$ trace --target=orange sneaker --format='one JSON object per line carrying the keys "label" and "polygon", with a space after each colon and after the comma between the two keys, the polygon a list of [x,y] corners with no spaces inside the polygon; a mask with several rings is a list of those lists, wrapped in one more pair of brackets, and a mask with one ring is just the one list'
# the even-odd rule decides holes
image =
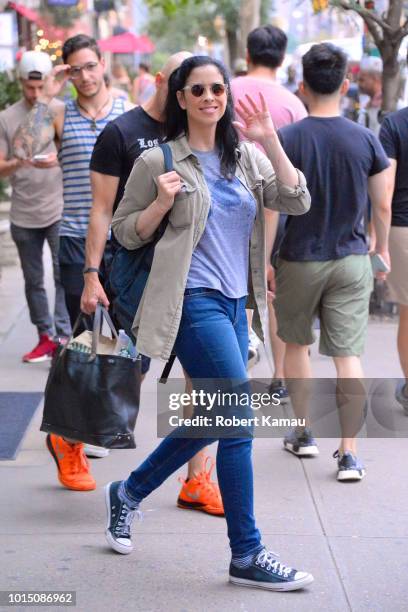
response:
{"label": "orange sneaker", "polygon": [[[209,456],[205,458],[202,471],[198,473],[195,477],[188,480],[179,479],[183,484],[177,502],[178,507],[186,509],[191,509],[201,511],[213,515],[224,516],[224,511],[223,504],[218,484],[211,480],[211,474],[215,464],[213,460]],[[207,465],[209,459],[211,463],[207,471]]]}
{"label": "orange sneaker", "polygon": [[46,440],[47,447],[54,459],[56,463],[58,471],[58,478],[61,484],[69,489],[79,491],[89,491],[96,489],[96,483],[89,470],[89,465],[84,452],[82,443],[77,443],[71,444],[67,442],[61,437],[54,434],[48,434]]}

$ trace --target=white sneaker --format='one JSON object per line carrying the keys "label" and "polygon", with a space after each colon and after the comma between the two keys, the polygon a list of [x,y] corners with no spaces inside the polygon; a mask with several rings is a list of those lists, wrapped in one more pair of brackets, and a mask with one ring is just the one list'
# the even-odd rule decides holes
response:
{"label": "white sneaker", "polygon": [[94,458],[103,458],[109,455],[109,449],[93,445],[88,444],[84,444],[84,451],[87,457]]}

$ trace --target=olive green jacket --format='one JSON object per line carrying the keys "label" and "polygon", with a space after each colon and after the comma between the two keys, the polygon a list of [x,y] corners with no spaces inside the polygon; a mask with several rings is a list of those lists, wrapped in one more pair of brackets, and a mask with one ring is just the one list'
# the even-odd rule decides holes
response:
{"label": "olive green jacket", "polygon": [[[169,216],[169,222],[164,234],[156,246],[151,270],[132,328],[137,341],[137,350],[146,356],[168,360],[178,332],[182,311],[184,293],[192,255],[203,233],[210,207],[211,197],[198,158],[192,153],[185,136],[169,143],[173,156],[174,169],[182,178],[184,185],[176,197]],[[284,185],[277,179],[269,159],[253,143],[241,143],[237,152],[237,163],[236,176],[254,195],[257,205],[257,211],[250,243],[249,294],[247,308],[254,308],[253,327],[259,337],[264,340],[263,324],[266,312],[265,239],[264,207],[287,214],[298,215],[307,212],[310,206],[310,197],[303,174],[299,172],[299,184],[295,189]],[[139,214],[157,198],[156,179],[165,172],[162,150],[158,147],[146,151],[137,159],[127,182],[124,195],[113,217],[112,226],[116,238],[125,248],[133,250],[141,247],[152,239],[142,240],[135,229]]]}

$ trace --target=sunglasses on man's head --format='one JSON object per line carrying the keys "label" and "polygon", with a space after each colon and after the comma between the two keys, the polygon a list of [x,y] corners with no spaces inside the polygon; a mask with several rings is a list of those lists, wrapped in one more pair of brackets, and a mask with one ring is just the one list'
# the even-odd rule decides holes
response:
{"label": "sunglasses on man's head", "polygon": [[209,85],[198,84],[188,85],[182,88],[182,91],[186,90],[190,90],[192,95],[197,98],[202,97],[209,87],[213,95],[219,97],[223,95],[227,91],[228,87],[225,83],[214,83]]}

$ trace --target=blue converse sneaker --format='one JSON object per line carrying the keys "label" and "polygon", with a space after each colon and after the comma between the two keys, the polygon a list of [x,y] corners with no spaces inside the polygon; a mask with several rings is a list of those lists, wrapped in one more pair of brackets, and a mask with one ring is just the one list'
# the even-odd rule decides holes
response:
{"label": "blue converse sneaker", "polygon": [[396,400],[400,403],[406,415],[408,416],[408,385],[405,380],[399,383],[396,388],[395,395]]}
{"label": "blue converse sneaker", "polygon": [[266,589],[274,591],[288,591],[300,589],[313,582],[314,578],[310,573],[299,571],[286,566],[278,561],[275,553],[268,551],[265,548],[257,553],[247,562],[238,560],[236,561],[231,561],[229,572],[229,579],[231,583],[240,586],[254,587]]}
{"label": "blue converse sneaker", "polygon": [[286,386],[285,385],[283,380],[279,379],[273,379],[269,386],[268,391],[269,395],[278,394],[281,404],[287,404],[290,400],[289,394]]}
{"label": "blue converse sneaker", "polygon": [[342,454],[337,450],[333,453],[333,458],[337,458],[338,467],[337,480],[340,481],[355,481],[362,480],[366,473],[365,469],[363,465],[359,459],[349,451]]}
{"label": "blue converse sneaker", "polygon": [[299,457],[311,457],[319,455],[319,451],[315,439],[313,438],[311,430],[309,428],[305,428],[301,434],[297,433],[296,429],[292,430],[292,432],[285,437],[283,443],[285,449]]}
{"label": "blue converse sneaker", "polygon": [[137,508],[132,509],[124,502],[119,498],[118,491],[122,481],[117,481],[106,484],[105,491],[105,500],[107,512],[107,517],[106,538],[112,549],[121,554],[130,554],[133,550],[133,546],[131,540],[130,527],[135,514],[137,512]]}

